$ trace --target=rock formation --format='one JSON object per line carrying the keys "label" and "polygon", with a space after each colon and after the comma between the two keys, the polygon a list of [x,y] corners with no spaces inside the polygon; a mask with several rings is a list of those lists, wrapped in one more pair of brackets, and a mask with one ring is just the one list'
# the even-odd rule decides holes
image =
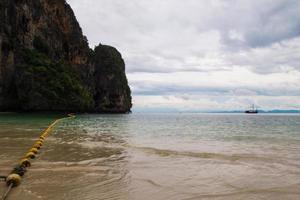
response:
{"label": "rock formation", "polygon": [[101,44],[93,50],[89,48],[87,38],[83,35],[80,27],[70,6],[63,0],[0,0],[0,111],[68,111],[79,112],[120,113],[130,112],[131,106],[131,94],[125,73],[125,65],[120,53],[115,48]]}

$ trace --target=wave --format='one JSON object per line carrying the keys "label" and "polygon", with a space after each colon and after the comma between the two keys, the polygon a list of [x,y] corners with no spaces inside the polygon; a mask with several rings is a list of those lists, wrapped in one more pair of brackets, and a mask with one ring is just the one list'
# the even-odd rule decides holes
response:
{"label": "wave", "polygon": [[132,148],[140,150],[144,152],[150,153],[165,157],[179,156],[180,157],[191,157],[207,159],[219,159],[232,161],[243,160],[250,160],[271,161],[275,159],[273,158],[267,157],[257,156],[253,154],[224,154],[220,153],[202,152],[181,151],[162,149],[161,149],[150,147],[139,147],[131,146]]}
{"label": "wave", "polygon": [[226,193],[208,194],[196,195],[193,197],[183,199],[186,200],[196,200],[205,198],[206,199],[213,199],[220,198],[225,199],[223,198],[228,197],[232,198],[236,196],[242,197],[244,195],[265,195],[269,194],[278,195],[280,196],[281,195],[299,196],[300,194],[298,187],[299,184],[294,184],[296,185],[291,185],[284,187],[273,188],[263,189],[241,189],[238,191],[230,192]]}

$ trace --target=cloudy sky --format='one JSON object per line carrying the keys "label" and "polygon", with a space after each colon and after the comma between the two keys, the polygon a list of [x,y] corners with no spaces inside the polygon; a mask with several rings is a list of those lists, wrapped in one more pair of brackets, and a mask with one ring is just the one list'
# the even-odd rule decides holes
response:
{"label": "cloudy sky", "polygon": [[218,110],[239,110],[247,108],[250,104],[254,103],[262,109],[300,109],[300,0],[150,0],[68,0],[74,11],[82,27],[84,34],[88,37],[90,46],[93,47],[99,43],[115,46],[122,54],[125,60],[127,75],[133,94],[134,110],[176,110],[180,111],[195,110],[199,111]]}

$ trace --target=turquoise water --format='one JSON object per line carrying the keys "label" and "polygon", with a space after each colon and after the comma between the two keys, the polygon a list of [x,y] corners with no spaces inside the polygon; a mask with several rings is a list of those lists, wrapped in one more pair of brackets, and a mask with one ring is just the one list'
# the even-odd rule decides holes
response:
{"label": "turquoise water", "polygon": [[[57,126],[46,142],[43,149],[24,178],[21,186],[15,189],[11,195],[11,199],[113,199],[154,200],[218,199],[300,199],[300,115],[280,115],[208,114],[146,114],[139,113],[128,115],[79,115],[76,119],[64,121]],[[0,141],[1,151],[0,174],[8,173],[11,168],[28,149],[42,130],[57,116],[53,115],[36,115],[0,114]]]}

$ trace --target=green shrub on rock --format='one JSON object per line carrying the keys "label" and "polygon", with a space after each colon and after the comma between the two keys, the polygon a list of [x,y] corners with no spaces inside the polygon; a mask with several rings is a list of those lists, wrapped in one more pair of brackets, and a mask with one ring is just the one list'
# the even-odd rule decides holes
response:
{"label": "green shrub on rock", "polygon": [[47,55],[36,50],[24,49],[23,54],[24,64],[17,66],[16,81],[16,87],[21,109],[27,111],[33,110],[78,111],[87,111],[93,108],[93,99],[90,91],[85,87],[83,85],[80,80],[68,65],[62,62],[52,62]]}

